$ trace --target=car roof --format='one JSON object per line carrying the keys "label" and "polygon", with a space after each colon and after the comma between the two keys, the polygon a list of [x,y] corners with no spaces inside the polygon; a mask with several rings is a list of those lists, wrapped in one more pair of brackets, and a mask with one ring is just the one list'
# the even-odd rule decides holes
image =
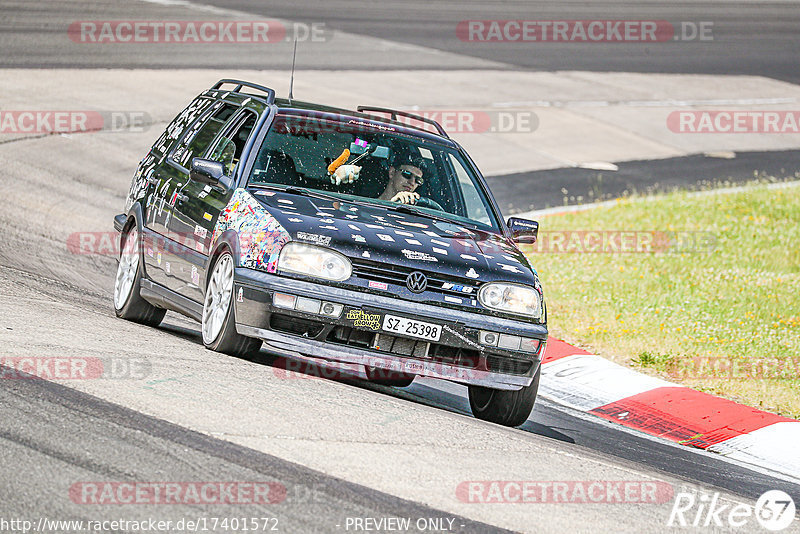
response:
{"label": "car roof", "polygon": [[[441,125],[434,120],[405,111],[379,107],[360,106],[357,111],[293,99],[277,98],[273,89],[242,80],[223,79],[216,83],[209,91],[216,92],[218,97],[225,99],[234,95],[255,98],[267,104],[273,104],[278,107],[279,112],[324,118],[330,120],[330,115],[340,115],[342,119],[357,119],[383,125],[390,125],[395,131],[404,135],[418,137],[456,148],[458,144],[451,140]],[[419,122],[421,126],[398,120],[397,117],[403,117],[409,120]],[[234,90],[222,90],[221,85],[236,85]],[[251,93],[248,89],[253,89],[266,93],[266,96]],[[386,114],[390,116],[376,115],[372,113]],[[431,131],[429,127],[433,127],[436,131]]]}

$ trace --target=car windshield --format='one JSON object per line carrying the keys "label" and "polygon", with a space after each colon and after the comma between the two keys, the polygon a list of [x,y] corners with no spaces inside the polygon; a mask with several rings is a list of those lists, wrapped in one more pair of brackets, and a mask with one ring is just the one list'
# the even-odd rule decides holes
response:
{"label": "car windshield", "polygon": [[471,167],[457,150],[419,137],[406,135],[385,124],[362,119],[332,119],[294,115],[278,115],[258,152],[248,183],[252,186],[266,185],[291,186],[320,191],[347,200],[372,203],[394,208],[404,204],[424,215],[447,219],[498,232],[499,227],[488,200]]}

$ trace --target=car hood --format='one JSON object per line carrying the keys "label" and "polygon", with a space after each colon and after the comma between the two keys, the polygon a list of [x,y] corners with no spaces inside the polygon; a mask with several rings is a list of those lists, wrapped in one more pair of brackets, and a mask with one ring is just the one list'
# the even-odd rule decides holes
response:
{"label": "car hood", "polygon": [[534,285],[534,272],[525,257],[512,242],[500,235],[463,226],[455,222],[443,222],[409,213],[397,212],[383,207],[314,198],[280,191],[253,189],[251,193],[290,235],[292,240],[330,247],[349,257],[354,263],[369,262],[402,266],[413,270],[432,271],[457,278],[479,282],[502,280]]}

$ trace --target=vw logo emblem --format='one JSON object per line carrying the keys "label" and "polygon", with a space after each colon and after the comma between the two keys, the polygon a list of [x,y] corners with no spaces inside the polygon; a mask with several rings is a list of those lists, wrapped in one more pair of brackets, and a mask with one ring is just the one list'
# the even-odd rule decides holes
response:
{"label": "vw logo emblem", "polygon": [[427,278],[423,272],[416,271],[409,274],[406,279],[406,284],[409,290],[415,293],[420,293],[426,290],[427,284]]}

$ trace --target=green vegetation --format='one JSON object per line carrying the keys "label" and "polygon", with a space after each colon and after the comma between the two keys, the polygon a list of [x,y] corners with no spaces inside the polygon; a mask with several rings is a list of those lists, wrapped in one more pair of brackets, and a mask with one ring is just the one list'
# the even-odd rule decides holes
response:
{"label": "green vegetation", "polygon": [[[791,417],[800,418],[800,214],[800,186],[773,189],[754,183],[741,192],[674,193],[658,197],[619,199],[614,206],[542,218],[539,250],[525,250],[541,277],[547,298],[551,333],[571,343],[590,348],[599,355],[691,387]],[[652,252],[587,252],[601,247],[602,238],[619,237],[618,231],[635,231],[624,235],[629,251],[640,247]],[[586,234],[573,231],[599,231],[605,234]]]}

